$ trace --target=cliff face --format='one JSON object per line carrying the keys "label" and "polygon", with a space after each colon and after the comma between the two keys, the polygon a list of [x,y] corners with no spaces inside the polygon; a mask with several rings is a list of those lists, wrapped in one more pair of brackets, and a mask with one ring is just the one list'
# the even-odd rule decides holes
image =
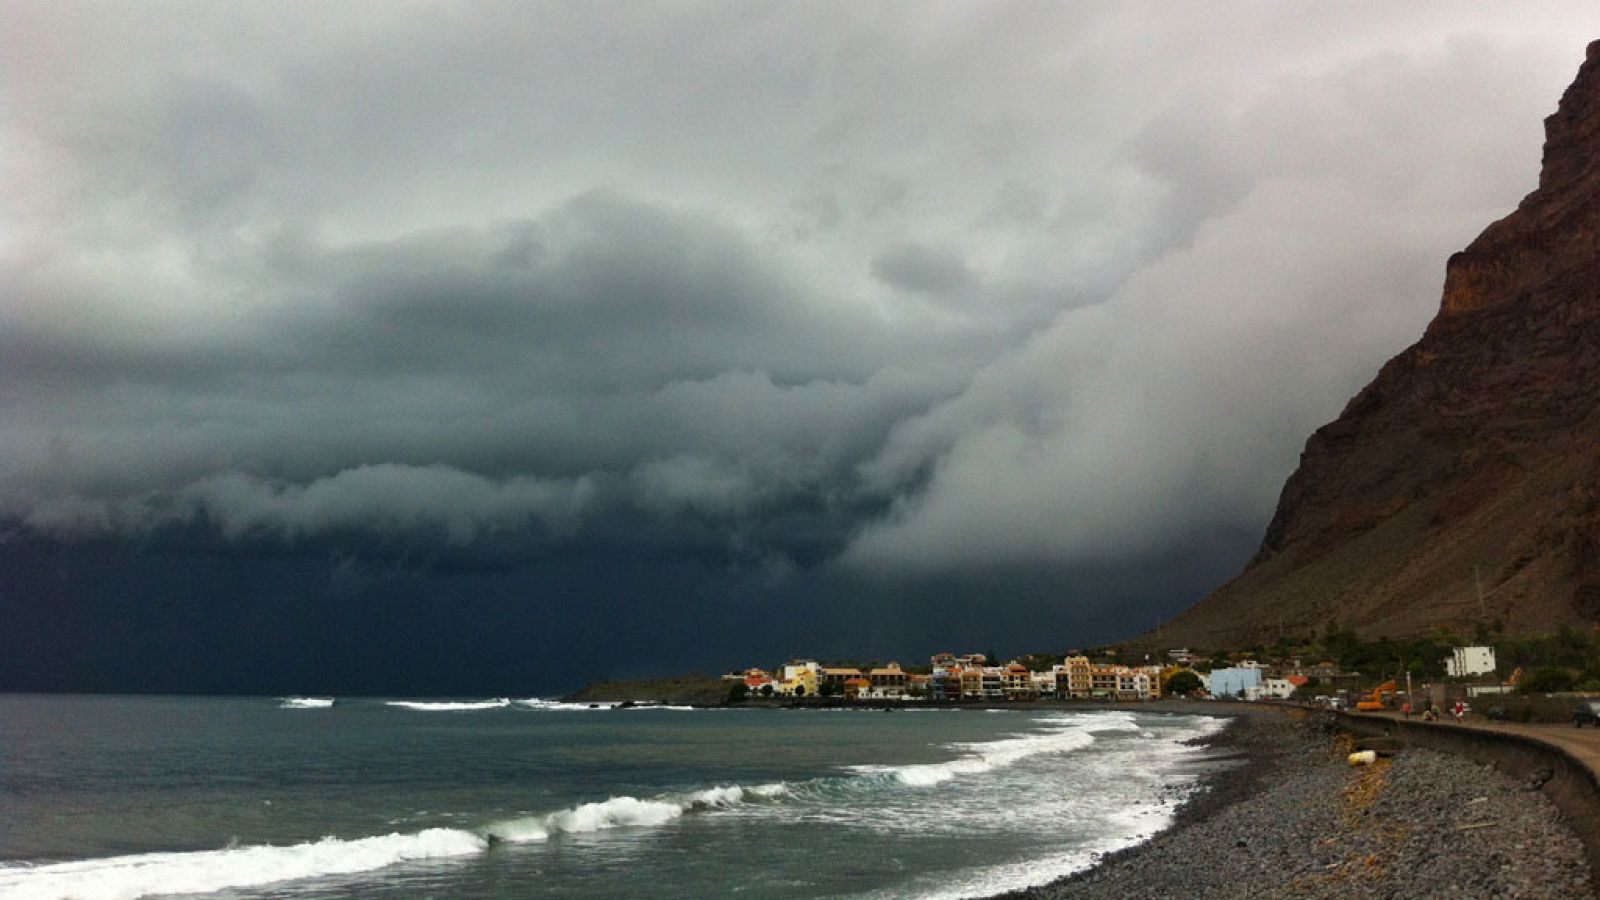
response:
{"label": "cliff face", "polygon": [[1279,634],[1344,627],[1368,636],[1405,635],[1499,621],[1510,631],[1547,631],[1563,623],[1600,622],[1600,41],[1595,42],[1555,113],[1548,118],[1539,188],[1449,261],[1441,307],[1420,341],[1387,363],[1336,419],[1309,438],[1297,470],[1287,481],[1261,547],[1245,571],[1163,629],[1164,641],[1208,646],[1244,644]]}

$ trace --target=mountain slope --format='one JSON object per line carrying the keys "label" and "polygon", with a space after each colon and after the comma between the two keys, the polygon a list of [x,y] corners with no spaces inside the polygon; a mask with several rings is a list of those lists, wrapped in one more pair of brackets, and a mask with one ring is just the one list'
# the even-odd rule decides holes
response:
{"label": "mountain slope", "polygon": [[1163,641],[1210,646],[1247,644],[1289,633],[1345,627],[1367,636],[1404,635],[1498,621],[1514,632],[1548,631],[1560,624],[1600,622],[1600,46],[1597,40],[1547,126],[1539,188],[1450,260],[1440,310],[1419,341],[1387,363],[1336,419],[1309,438],[1297,470],[1287,481],[1259,552],[1242,573],[1163,628]]}

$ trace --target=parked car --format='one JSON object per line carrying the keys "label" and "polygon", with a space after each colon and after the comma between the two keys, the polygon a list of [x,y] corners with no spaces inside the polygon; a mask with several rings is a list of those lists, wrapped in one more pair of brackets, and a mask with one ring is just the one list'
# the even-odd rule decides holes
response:
{"label": "parked car", "polygon": [[1586,724],[1593,725],[1600,727],[1600,700],[1587,700],[1580,702],[1574,710],[1573,721],[1575,727],[1581,727]]}

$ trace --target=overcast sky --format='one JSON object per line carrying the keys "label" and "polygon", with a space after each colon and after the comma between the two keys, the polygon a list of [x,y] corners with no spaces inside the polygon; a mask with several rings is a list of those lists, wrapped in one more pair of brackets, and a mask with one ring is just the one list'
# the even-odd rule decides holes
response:
{"label": "overcast sky", "polygon": [[[297,604],[402,594],[420,621],[452,609],[485,628],[517,602],[553,645],[681,621],[706,648],[692,653],[639,639],[637,671],[764,652],[908,652],[999,640],[1020,651],[1138,632],[1233,574],[1258,541],[1306,437],[1422,330],[1437,305],[1446,258],[1535,187],[1543,126],[1600,25],[1595,4],[613,3],[6,3],[0,22],[0,514],[10,566],[54,575],[0,577],[0,604],[73,646],[72,605],[116,602],[130,622],[177,577],[220,598],[191,614],[220,628],[267,571],[292,571]],[[1027,617],[971,612],[1025,596]],[[463,608],[465,596],[500,591],[496,611]],[[239,651],[270,662],[282,649],[267,639]],[[920,611],[966,609],[941,629]],[[136,640],[177,647],[158,624]],[[235,567],[167,565],[186,554]]]}

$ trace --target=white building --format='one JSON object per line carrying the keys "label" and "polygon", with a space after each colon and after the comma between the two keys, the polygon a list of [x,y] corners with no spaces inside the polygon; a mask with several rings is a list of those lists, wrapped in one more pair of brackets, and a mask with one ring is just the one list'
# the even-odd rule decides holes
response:
{"label": "white building", "polygon": [[1247,697],[1246,691],[1251,688],[1259,688],[1263,686],[1263,669],[1258,665],[1240,665],[1231,667],[1213,669],[1207,680],[1207,688],[1214,696],[1230,696]]}
{"label": "white building", "polygon": [[1447,675],[1451,677],[1465,677],[1493,673],[1496,669],[1495,653],[1492,647],[1479,646],[1453,647],[1451,656],[1445,660]]}
{"label": "white building", "polygon": [[811,660],[791,660],[782,667],[782,681],[792,681],[804,677],[804,673],[809,672],[820,676],[822,668],[818,662]]}
{"label": "white building", "polygon": [[1058,672],[1062,667],[1058,665],[1049,671],[1031,673],[1032,686],[1035,693],[1042,697],[1054,697],[1057,693]]}
{"label": "white building", "polygon": [[1117,699],[1135,699],[1142,700],[1159,699],[1160,694],[1159,681],[1159,667],[1137,667],[1118,673],[1117,691],[1116,695]]}
{"label": "white building", "polygon": [[1294,684],[1283,678],[1267,678],[1259,689],[1260,697],[1286,700],[1291,698],[1296,688]]}

